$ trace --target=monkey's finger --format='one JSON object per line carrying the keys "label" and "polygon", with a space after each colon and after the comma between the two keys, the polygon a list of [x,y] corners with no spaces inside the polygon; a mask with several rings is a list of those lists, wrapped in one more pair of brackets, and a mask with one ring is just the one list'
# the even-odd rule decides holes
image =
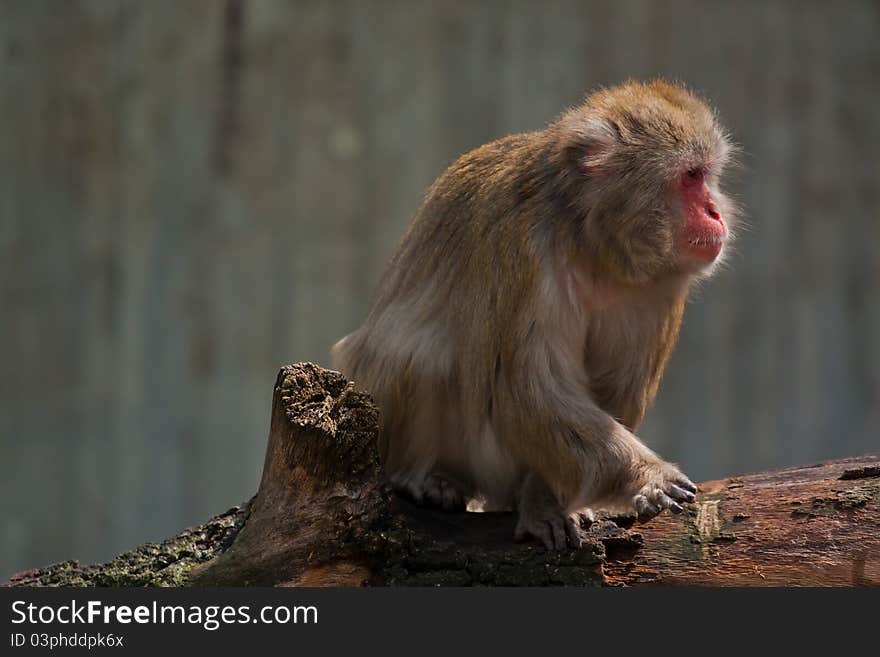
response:
{"label": "monkey's finger", "polygon": [[571,515],[571,519],[576,527],[587,527],[595,522],[595,513],[590,509],[584,509],[584,510],[576,512]]}
{"label": "monkey's finger", "polygon": [[549,530],[545,524],[535,529],[525,527],[525,525],[518,525],[514,535],[515,541],[520,542],[526,541],[529,537],[537,539],[549,550],[553,550],[553,544],[551,535]]}
{"label": "monkey's finger", "polygon": [[534,536],[540,540],[547,550],[553,550],[555,546],[553,534],[550,526],[546,523],[541,523],[536,532],[532,532]]}
{"label": "monkey's finger", "polygon": [[659,514],[660,509],[649,501],[644,495],[637,495],[634,500],[634,505],[640,522],[644,522],[654,517]]}
{"label": "monkey's finger", "polygon": [[454,491],[448,490],[443,491],[442,503],[443,509],[447,511],[465,511],[466,505],[463,498]]}
{"label": "monkey's finger", "polygon": [[569,545],[574,548],[579,548],[581,545],[581,538],[574,519],[568,518],[565,523],[565,528]]}
{"label": "monkey's finger", "polygon": [[695,496],[692,492],[685,490],[674,484],[670,484],[666,491],[673,499],[686,502],[695,502]]}
{"label": "monkey's finger", "polygon": [[683,488],[693,493],[697,493],[697,486],[685,476],[683,475],[675,481],[676,483]]}
{"label": "monkey's finger", "polygon": [[553,537],[550,528],[546,522],[539,522],[535,523],[520,523],[516,526],[514,537],[516,541],[524,541],[531,537],[539,540],[548,550],[552,550],[554,547]]}
{"label": "monkey's finger", "polygon": [[558,521],[550,521],[549,524],[553,540],[553,547],[558,550],[561,550],[565,548],[567,544],[567,540],[566,531],[563,527],[562,523]]}
{"label": "monkey's finger", "polygon": [[683,511],[683,507],[662,491],[658,491],[656,498],[656,500],[660,507],[669,509],[674,513],[680,513]]}

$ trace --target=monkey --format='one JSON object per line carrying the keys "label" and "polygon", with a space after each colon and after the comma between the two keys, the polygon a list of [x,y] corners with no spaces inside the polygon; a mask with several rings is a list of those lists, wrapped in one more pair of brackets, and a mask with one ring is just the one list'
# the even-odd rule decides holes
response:
{"label": "monkey", "polygon": [[420,503],[455,510],[477,500],[487,509],[516,509],[515,540],[538,539],[550,550],[581,545],[580,529],[597,508],[634,512],[645,523],[666,508],[676,513],[695,500],[696,486],[678,467],[655,454],[635,434],[656,393],[664,367],[677,339],[689,290],[716,268],[729,244],[736,206],[720,189],[720,178],[735,149],[710,106],[682,84],[658,79],[597,89],[542,130],[503,137],[460,156],[430,187],[384,272],[364,324],[331,347],[332,366],[371,392],[380,410],[379,451],[392,487]]}

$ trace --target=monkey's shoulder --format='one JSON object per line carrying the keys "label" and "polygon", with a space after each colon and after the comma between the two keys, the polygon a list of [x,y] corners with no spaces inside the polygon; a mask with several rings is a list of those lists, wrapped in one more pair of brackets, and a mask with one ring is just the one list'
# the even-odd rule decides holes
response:
{"label": "monkey's shoulder", "polygon": [[425,197],[420,214],[453,216],[458,219],[471,220],[476,215],[495,221],[509,215],[540,190],[547,149],[546,136],[543,131],[509,135],[481,146],[460,156],[436,180]]}
{"label": "monkey's shoulder", "polygon": [[441,175],[441,179],[455,179],[461,181],[471,179],[485,182],[486,178],[501,175],[516,169],[520,169],[541,150],[545,138],[542,131],[512,134],[482,145],[458,157]]}

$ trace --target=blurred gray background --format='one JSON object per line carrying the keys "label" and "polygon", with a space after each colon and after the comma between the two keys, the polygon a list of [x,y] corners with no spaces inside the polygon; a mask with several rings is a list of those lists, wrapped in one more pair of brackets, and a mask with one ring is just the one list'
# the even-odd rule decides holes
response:
{"label": "blurred gray background", "polygon": [[727,270],[701,289],[689,307],[680,343],[642,436],[697,480],[880,450],[880,5],[874,0],[827,2],[630,1],[390,2],[0,0],[0,468],[0,581],[19,569],[64,559],[103,560],[147,540],[161,539],[249,497],[256,490],[264,453],[272,385],[279,365],[307,359],[326,364],[328,347],[363,318],[370,290],[427,186],[458,154],[502,135],[541,127],[596,85],[659,75],[683,80],[712,101],[744,151],[744,169],[729,187],[747,208],[749,225]]}

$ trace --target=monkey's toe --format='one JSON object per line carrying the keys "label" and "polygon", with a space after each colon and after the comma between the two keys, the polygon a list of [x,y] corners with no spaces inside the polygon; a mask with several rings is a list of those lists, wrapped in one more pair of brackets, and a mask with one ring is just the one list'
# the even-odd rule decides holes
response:
{"label": "monkey's toe", "polygon": [[547,550],[562,550],[568,548],[579,548],[581,544],[581,539],[576,520],[573,515],[565,517],[561,516],[554,518],[520,518],[515,531],[515,541],[523,541],[531,537],[538,539]]}
{"label": "monkey's toe", "polygon": [[460,511],[465,510],[467,502],[467,498],[458,486],[449,480],[439,475],[431,475],[425,479],[422,485],[422,502],[426,504],[442,508],[448,511]]}
{"label": "monkey's toe", "polygon": [[634,505],[639,521],[643,523],[657,516],[662,509],[657,505],[652,503],[646,495],[641,494],[634,497]]}
{"label": "monkey's toe", "polygon": [[679,484],[688,491],[692,493],[696,493],[698,489],[697,485],[692,482],[688,477],[682,475],[678,481]]}
{"label": "monkey's toe", "polygon": [[694,493],[696,491],[696,487],[694,485],[694,492],[684,489],[675,484],[672,484],[667,488],[666,493],[672,498],[680,502],[694,502],[696,497]]}
{"label": "monkey's toe", "polygon": [[554,495],[542,480],[533,474],[529,474],[524,481],[519,501],[518,520],[514,536],[516,541],[521,541],[530,536],[539,539],[547,549],[563,550],[567,547],[578,548],[582,545],[580,530],[580,516],[576,513],[567,513],[561,506]]}

